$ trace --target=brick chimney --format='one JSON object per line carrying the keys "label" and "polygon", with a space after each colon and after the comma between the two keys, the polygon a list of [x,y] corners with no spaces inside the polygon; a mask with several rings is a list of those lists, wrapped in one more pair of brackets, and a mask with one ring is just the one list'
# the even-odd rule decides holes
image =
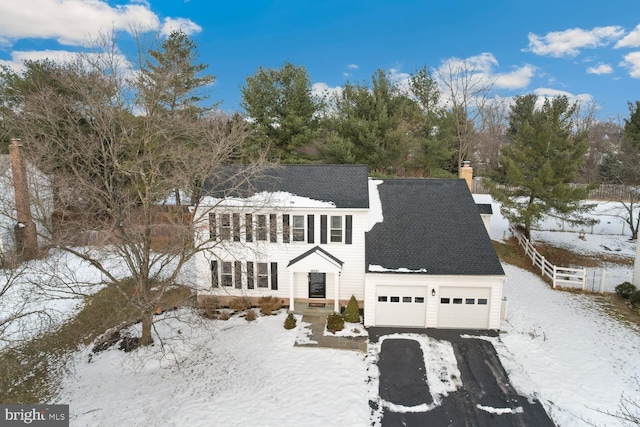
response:
{"label": "brick chimney", "polygon": [[470,165],[470,161],[463,161],[463,165],[459,170],[459,178],[465,179],[466,182],[470,191],[473,192],[473,187],[472,183],[473,179],[473,169]]}
{"label": "brick chimney", "polygon": [[17,223],[14,228],[15,232],[16,251],[24,260],[34,259],[38,253],[38,248],[36,227],[32,217],[30,205],[30,194],[25,161],[22,152],[22,146],[19,139],[12,139],[9,148],[9,155],[12,172],[12,178],[14,189],[15,205],[17,217]]}

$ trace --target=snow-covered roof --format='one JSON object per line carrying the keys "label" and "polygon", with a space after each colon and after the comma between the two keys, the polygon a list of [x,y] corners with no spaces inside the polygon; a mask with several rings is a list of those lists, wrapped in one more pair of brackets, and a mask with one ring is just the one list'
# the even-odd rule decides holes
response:
{"label": "snow-covered roof", "polygon": [[314,164],[312,165],[289,165],[273,166],[262,171],[254,178],[245,183],[247,166],[238,165],[221,168],[213,172],[205,184],[202,204],[218,201],[222,199],[248,199],[262,193],[271,193],[271,197],[278,195],[275,199],[291,204],[291,202],[316,206],[321,202],[323,207],[350,208],[369,208],[368,177],[368,169],[366,165],[336,165]]}

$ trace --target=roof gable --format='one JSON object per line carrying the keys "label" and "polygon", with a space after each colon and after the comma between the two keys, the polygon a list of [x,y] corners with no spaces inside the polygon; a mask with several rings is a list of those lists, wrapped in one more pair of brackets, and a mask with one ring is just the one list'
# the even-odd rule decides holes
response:
{"label": "roof gable", "polygon": [[493,247],[475,203],[464,180],[458,179],[389,179],[378,185],[384,220],[373,227],[366,235],[366,265],[380,266],[385,269],[392,270],[405,269],[432,275],[504,275],[503,269]]}

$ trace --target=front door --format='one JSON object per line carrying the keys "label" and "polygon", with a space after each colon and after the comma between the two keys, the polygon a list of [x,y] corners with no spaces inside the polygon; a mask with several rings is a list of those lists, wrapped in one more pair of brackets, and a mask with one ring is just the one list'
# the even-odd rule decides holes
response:
{"label": "front door", "polygon": [[310,272],[309,275],[309,298],[320,298],[324,299],[326,296],[326,273],[320,273]]}

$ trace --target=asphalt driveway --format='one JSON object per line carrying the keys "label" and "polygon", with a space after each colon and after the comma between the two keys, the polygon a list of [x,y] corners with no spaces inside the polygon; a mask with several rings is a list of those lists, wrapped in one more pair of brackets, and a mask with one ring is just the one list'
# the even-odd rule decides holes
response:
{"label": "asphalt driveway", "polygon": [[[487,331],[381,328],[369,328],[370,342],[378,342],[383,335],[410,333],[425,335],[438,340],[449,341],[452,345],[463,386],[444,397],[440,405],[433,407],[433,398],[430,392],[426,374],[425,358],[417,340],[400,336],[384,339],[381,346],[378,363],[380,373],[379,384],[379,398],[388,403],[383,410],[382,426],[489,426],[493,427],[522,426],[553,427],[553,423],[538,401],[529,401],[514,390],[491,342],[477,338],[463,338],[462,335],[473,336],[497,336],[495,332]],[[430,409],[415,412],[400,410],[395,412],[387,407],[419,407]],[[373,408],[380,402],[371,402]]]}

